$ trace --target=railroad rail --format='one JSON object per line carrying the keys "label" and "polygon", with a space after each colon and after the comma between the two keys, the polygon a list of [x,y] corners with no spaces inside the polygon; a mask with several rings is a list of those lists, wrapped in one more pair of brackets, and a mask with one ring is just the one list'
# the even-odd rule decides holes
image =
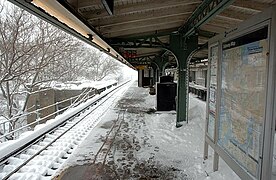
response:
{"label": "railroad rail", "polygon": [[74,150],[97,124],[100,120],[100,118],[95,118],[97,115],[98,117],[105,113],[105,110],[102,110],[102,114],[92,114],[96,111],[95,110],[107,101],[112,95],[123,87],[128,84],[129,81],[115,87],[111,87],[97,96],[78,106],[71,112],[60,116],[58,120],[47,126],[42,128],[36,132],[32,132],[32,136],[28,136],[24,139],[20,139],[16,142],[9,145],[6,148],[0,149],[0,179],[29,179],[38,178],[42,179],[47,177],[51,178],[62,165]]}

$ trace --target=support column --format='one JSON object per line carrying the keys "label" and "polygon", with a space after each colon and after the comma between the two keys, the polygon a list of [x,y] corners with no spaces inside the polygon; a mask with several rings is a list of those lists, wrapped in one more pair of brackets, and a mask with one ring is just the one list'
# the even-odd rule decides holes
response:
{"label": "support column", "polygon": [[138,70],[138,87],[142,87],[143,74],[143,70],[139,69]]}
{"label": "support column", "polygon": [[163,56],[162,59],[162,63],[163,61],[161,69],[162,71],[162,76],[165,76],[165,69],[169,61],[169,56],[165,55],[167,56]]}
{"label": "support column", "polygon": [[149,81],[149,86],[152,87],[153,85],[153,80],[151,74],[152,76],[152,71],[153,71],[151,67],[148,71],[149,75],[149,79],[150,83]]}
{"label": "support column", "polygon": [[155,74],[156,72],[155,76],[156,76],[155,82],[159,82],[159,69],[156,69],[156,70]]}
{"label": "support column", "polygon": [[187,38],[183,38],[181,34],[172,34],[170,37],[170,47],[172,52],[173,52],[177,59],[178,63],[178,79],[177,96],[177,100],[176,104],[177,106],[177,110],[176,108],[177,114],[176,127],[180,127],[182,126],[184,121],[187,121],[188,115],[187,111],[188,95],[188,90],[187,92],[188,84],[187,74],[188,72],[188,65],[187,65],[190,54],[197,49],[198,40],[198,36],[191,36]]}
{"label": "support column", "polygon": [[153,81],[153,85],[155,85],[156,81],[156,75],[157,67],[153,67],[153,79],[152,77]]}
{"label": "support column", "polygon": [[158,80],[156,81],[159,81],[159,77],[164,75],[164,71],[163,73],[164,67],[168,61],[168,58],[163,58],[165,57],[162,58],[161,56],[157,56],[159,57],[156,57],[154,61],[155,61],[156,65],[157,65],[159,70],[158,71],[158,76],[157,74]]}

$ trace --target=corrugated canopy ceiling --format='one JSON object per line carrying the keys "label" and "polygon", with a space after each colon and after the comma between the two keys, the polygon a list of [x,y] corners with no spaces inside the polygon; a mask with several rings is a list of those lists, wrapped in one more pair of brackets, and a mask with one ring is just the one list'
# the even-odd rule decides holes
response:
{"label": "corrugated canopy ceiling", "polygon": [[[129,50],[135,52],[135,57],[152,57],[166,53],[165,47],[169,45],[169,34],[179,30],[187,25],[192,16],[195,16],[195,13],[200,11],[202,4],[209,1],[195,0],[114,0],[114,6],[112,14],[104,4],[104,3],[113,1],[103,0],[58,0],[57,2],[90,28],[115,51],[120,54],[121,57],[125,57],[124,52]],[[276,4],[276,0],[237,0],[231,2],[231,4],[224,7],[222,11],[211,17],[205,22],[195,29],[199,35],[198,43],[201,48],[211,37],[228,29],[236,26],[243,21],[273,5]],[[193,59],[202,59],[207,58],[208,54],[207,49],[203,49],[196,54]],[[222,2],[224,0],[208,0],[214,4]],[[33,2],[39,1],[42,3],[49,1],[35,0]],[[210,4],[209,9],[212,8]]]}

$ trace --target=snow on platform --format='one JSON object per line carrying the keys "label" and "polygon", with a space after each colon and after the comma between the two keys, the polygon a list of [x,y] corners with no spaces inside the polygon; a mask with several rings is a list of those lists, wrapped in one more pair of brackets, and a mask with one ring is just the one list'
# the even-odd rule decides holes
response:
{"label": "snow on platform", "polygon": [[137,81],[123,94],[117,94],[115,99],[106,114],[102,116],[102,121],[98,124],[70,157],[60,172],[56,175],[55,179],[64,179],[68,180],[73,179],[154,179],[166,179],[199,180],[204,179],[227,180],[234,180],[240,178],[220,159],[219,172],[212,172],[212,156],[206,161],[203,160],[204,129],[205,111],[205,102],[202,101],[190,95],[189,110],[189,123],[184,125],[180,128],[175,128],[176,115],[174,112],[168,113],[158,113],[154,111],[156,96],[149,95],[148,89],[136,87]]}

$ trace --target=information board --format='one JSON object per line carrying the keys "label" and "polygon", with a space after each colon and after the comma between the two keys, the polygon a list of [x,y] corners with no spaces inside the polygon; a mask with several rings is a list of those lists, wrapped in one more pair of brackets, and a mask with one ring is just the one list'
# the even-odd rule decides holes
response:
{"label": "information board", "polygon": [[218,45],[211,47],[210,52],[209,63],[210,63],[209,82],[209,90],[208,107],[209,105],[208,111],[209,109],[208,116],[208,127],[207,132],[209,137],[213,140],[214,140],[215,123],[216,115],[216,101],[217,83],[217,73],[218,55]]}
{"label": "information board", "polygon": [[260,157],[263,144],[262,139],[265,114],[267,68],[268,54],[268,27],[265,27],[256,31],[235,39],[226,42],[222,44],[221,82],[220,114],[218,122],[219,130],[218,144],[234,159],[252,175],[257,178],[261,161]]}

